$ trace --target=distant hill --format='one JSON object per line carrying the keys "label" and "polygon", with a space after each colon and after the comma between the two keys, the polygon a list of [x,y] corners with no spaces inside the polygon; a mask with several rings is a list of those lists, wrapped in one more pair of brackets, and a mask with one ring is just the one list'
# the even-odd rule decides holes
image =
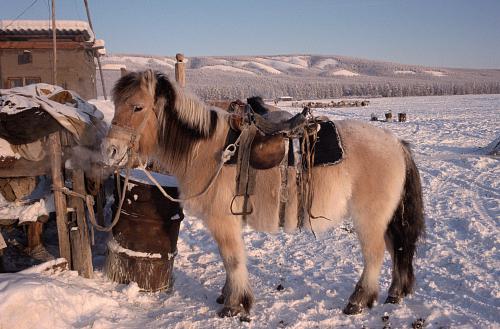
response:
{"label": "distant hill", "polygon": [[[274,98],[286,95],[299,99],[327,98],[357,96],[404,96],[427,95],[500,93],[500,69],[469,69],[441,68],[402,64],[339,56],[293,55],[278,55],[274,56],[231,56],[189,57],[186,65],[187,87],[204,99],[224,99],[245,98],[252,95],[260,95],[266,98]],[[170,57],[139,55],[114,54],[102,58],[106,85],[109,90],[120,75],[118,68],[125,65],[128,70],[143,70],[149,68],[161,71],[173,76],[175,58]]]}

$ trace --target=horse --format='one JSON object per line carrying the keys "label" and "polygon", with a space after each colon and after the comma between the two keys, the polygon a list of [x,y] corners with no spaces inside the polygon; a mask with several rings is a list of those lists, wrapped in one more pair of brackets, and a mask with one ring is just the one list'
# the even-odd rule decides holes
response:
{"label": "horse", "polygon": [[[221,317],[240,315],[242,319],[249,316],[254,300],[246,263],[246,253],[242,236],[242,227],[246,224],[259,231],[279,232],[279,200],[280,170],[276,168],[257,171],[254,194],[249,197],[254,211],[244,216],[234,214],[229,207],[235,194],[236,165],[219,166],[230,126],[228,122],[231,114],[221,109],[209,106],[171,81],[163,73],[147,70],[142,72],[132,72],[120,78],[116,83],[113,90],[115,113],[110,131],[102,144],[103,161],[110,166],[123,166],[149,162],[176,176],[183,205],[191,214],[202,219],[218,246],[226,273],[226,280],[217,302],[224,305],[217,313]],[[413,292],[415,281],[413,261],[418,241],[425,231],[421,182],[418,170],[407,142],[400,140],[387,130],[362,122],[351,120],[335,121],[346,157],[336,165],[311,167],[311,174],[313,198],[309,214],[318,215],[304,221],[304,230],[323,232],[338,225],[346,218],[351,218],[361,247],[364,268],[358,281],[343,310],[344,314],[356,314],[374,305],[378,298],[379,278],[385,250],[389,251],[392,261],[392,280],[385,303],[398,303],[407,295]],[[297,231],[298,207],[296,184],[289,184],[289,197],[285,214],[284,231]],[[288,173],[289,181],[295,182],[296,170],[289,166]]]}

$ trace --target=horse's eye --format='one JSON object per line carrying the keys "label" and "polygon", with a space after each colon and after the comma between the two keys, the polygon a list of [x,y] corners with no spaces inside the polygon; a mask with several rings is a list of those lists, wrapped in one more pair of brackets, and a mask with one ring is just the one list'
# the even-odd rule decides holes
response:
{"label": "horse's eye", "polygon": [[134,105],[133,107],[133,111],[136,112],[142,111],[144,108],[142,105]]}

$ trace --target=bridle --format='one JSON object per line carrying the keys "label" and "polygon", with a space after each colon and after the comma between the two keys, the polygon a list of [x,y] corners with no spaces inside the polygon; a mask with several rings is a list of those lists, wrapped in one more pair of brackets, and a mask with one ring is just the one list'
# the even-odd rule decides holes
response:
{"label": "bridle", "polygon": [[[113,133],[117,135],[129,136],[127,151],[123,154],[127,156],[127,162],[125,166],[125,178],[123,187],[120,189],[120,172],[121,166],[115,166],[117,190],[122,192],[119,195],[119,205],[112,222],[109,226],[102,226],[98,224],[92,216],[89,216],[92,224],[97,230],[107,232],[111,231],[118,222],[120,217],[121,211],[125,197],[130,176],[130,171],[132,168],[141,137],[147,123],[150,112],[154,113],[157,119],[156,113],[152,110],[147,110],[138,128],[134,129],[113,124],[111,126],[109,134]],[[133,105],[134,111],[136,105]],[[138,156],[139,163],[141,162]],[[135,112],[131,115],[133,116]]]}
{"label": "bridle", "polygon": [[[100,231],[109,232],[118,222],[125,197],[132,167],[142,134],[146,126],[151,111],[154,114],[158,123],[159,121],[154,109],[144,109],[147,111],[140,125],[136,130],[112,124],[110,129],[110,133],[121,134],[125,136],[129,136],[127,150],[123,156],[127,155],[127,163],[124,168],[126,172],[125,177],[124,186],[120,189],[120,170],[123,166],[116,166],[117,180],[117,189],[122,191],[119,197],[119,205],[112,222],[109,226],[101,226],[91,217],[91,221],[95,228]],[[222,152],[219,164],[215,173],[202,191],[191,196],[182,198],[175,198],[168,194],[162,186],[146,168],[146,164],[142,163],[141,158],[136,157],[140,164],[138,169],[144,172],[149,179],[151,180],[164,196],[173,202],[184,202],[202,196],[212,187],[220,173],[225,163],[229,161],[234,156],[239,144],[239,137],[235,142],[226,146]]]}

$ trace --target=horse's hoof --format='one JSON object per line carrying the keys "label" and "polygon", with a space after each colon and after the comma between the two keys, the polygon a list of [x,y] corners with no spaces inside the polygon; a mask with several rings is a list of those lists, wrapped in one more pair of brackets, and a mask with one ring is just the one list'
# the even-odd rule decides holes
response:
{"label": "horse's hoof", "polygon": [[389,295],[385,301],[384,303],[387,304],[399,304],[401,302],[402,298],[400,297],[395,296],[391,296]]}
{"label": "horse's hoof", "polygon": [[223,318],[228,317],[233,317],[238,315],[240,316],[239,318],[241,322],[251,322],[251,319],[249,314],[245,311],[240,309],[227,307],[225,306],[217,313],[219,317]]}
{"label": "horse's hoof", "polygon": [[239,319],[240,319],[241,322],[251,322],[251,318],[250,318],[249,314],[244,313],[242,314],[241,314]]}
{"label": "horse's hoof", "polygon": [[241,313],[242,310],[225,306],[217,313],[219,317],[223,318],[228,317],[233,317]]}
{"label": "horse's hoof", "polygon": [[217,303],[220,304],[224,304],[225,300],[225,296],[221,294],[216,300]]}
{"label": "horse's hoof", "polygon": [[364,308],[359,305],[355,304],[353,304],[349,302],[343,310],[343,313],[347,315],[353,315],[362,313],[363,309]]}

